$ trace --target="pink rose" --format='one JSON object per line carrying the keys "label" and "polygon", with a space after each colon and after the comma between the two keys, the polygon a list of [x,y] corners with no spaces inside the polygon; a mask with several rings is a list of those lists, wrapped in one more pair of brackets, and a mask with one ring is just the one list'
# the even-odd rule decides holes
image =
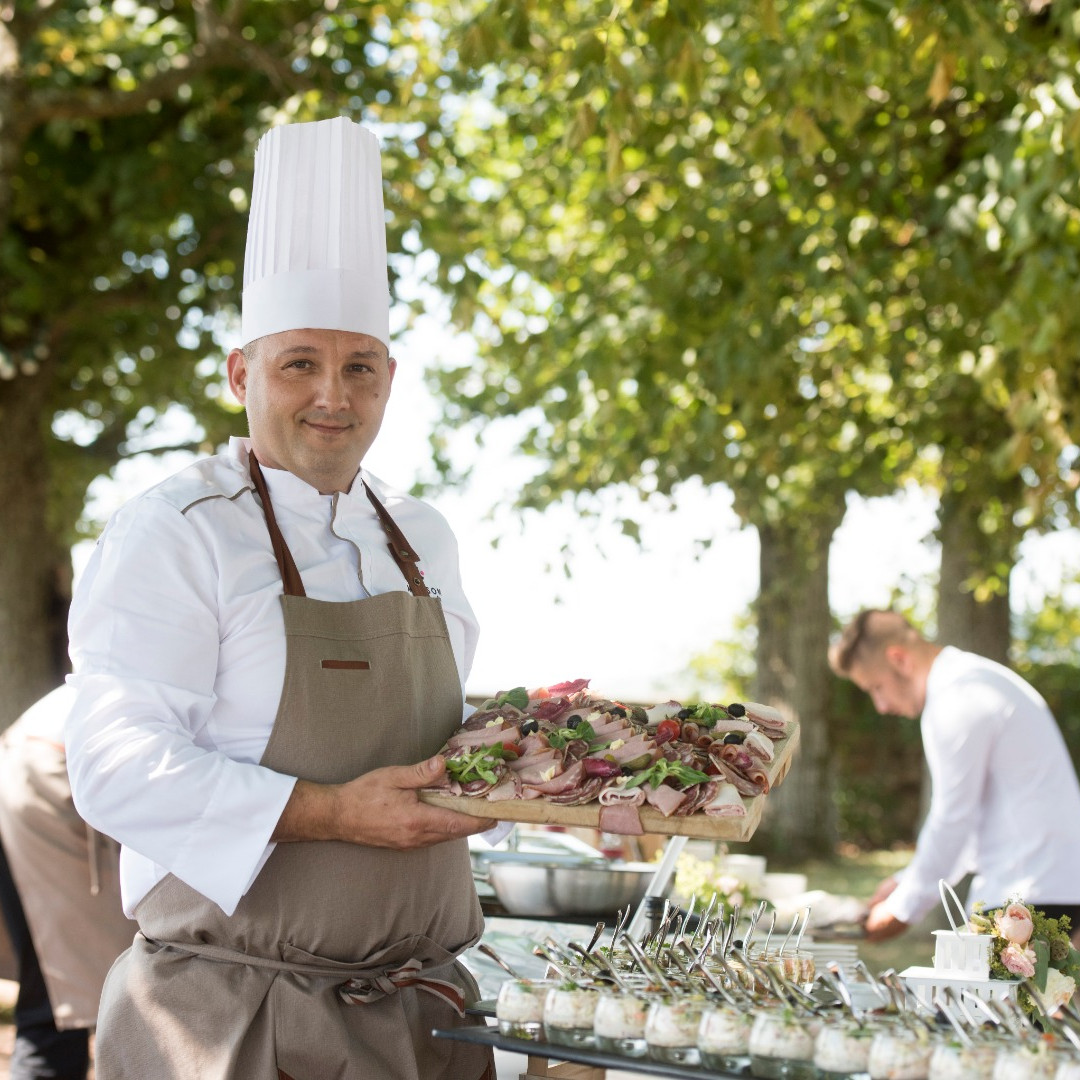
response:
{"label": "pink rose", "polygon": [[1024,948],[1015,944],[1010,944],[1002,950],[1000,958],[1002,963],[1008,971],[1022,977],[1032,977],[1035,973],[1035,962],[1036,958],[1034,950]]}
{"label": "pink rose", "polygon": [[1023,945],[1027,943],[1033,933],[1033,924],[1031,914],[1028,908],[1024,904],[1014,902],[1009,904],[1002,913],[995,918],[996,931],[1009,942],[1016,945]]}

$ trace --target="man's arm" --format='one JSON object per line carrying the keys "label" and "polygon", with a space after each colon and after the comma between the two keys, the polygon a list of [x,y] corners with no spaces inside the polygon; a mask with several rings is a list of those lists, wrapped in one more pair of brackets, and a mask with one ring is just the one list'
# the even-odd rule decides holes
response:
{"label": "man's arm", "polygon": [[374,770],[344,784],[328,785],[298,780],[270,839],[280,842],[334,840],[370,846],[406,850],[421,848],[488,830],[492,824],[490,820],[424,804],[417,798],[419,789],[438,783],[445,772],[445,760],[438,755],[415,765],[386,767]]}

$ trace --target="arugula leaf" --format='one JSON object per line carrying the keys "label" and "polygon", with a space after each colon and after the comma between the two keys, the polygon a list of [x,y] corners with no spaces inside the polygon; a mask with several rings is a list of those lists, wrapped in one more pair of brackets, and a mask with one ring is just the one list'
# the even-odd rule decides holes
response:
{"label": "arugula leaf", "polygon": [[691,718],[707,728],[712,728],[719,722],[728,718],[727,710],[721,705],[711,705],[707,703],[699,703],[691,708]]}
{"label": "arugula leaf", "polygon": [[473,750],[467,750],[462,754],[446,759],[446,769],[451,778],[463,784],[469,783],[480,779],[492,784],[497,782],[498,776],[496,769],[497,763],[509,756],[500,745],[486,747],[480,747]]}
{"label": "arugula leaf", "polygon": [[574,739],[583,739],[588,740],[596,738],[596,733],[589,722],[583,721],[576,727],[566,727],[547,733],[548,744],[555,748],[564,748],[568,742]]}
{"label": "arugula leaf", "polygon": [[499,695],[497,700],[499,705],[505,704],[509,704],[522,711],[526,709],[529,703],[529,696],[527,690],[523,687],[516,687]]}
{"label": "arugula leaf", "polygon": [[636,787],[648,782],[654,790],[669,777],[673,779],[683,788],[708,781],[709,777],[705,773],[691,767],[661,757],[653,765],[636,773],[624,786],[628,789]]}

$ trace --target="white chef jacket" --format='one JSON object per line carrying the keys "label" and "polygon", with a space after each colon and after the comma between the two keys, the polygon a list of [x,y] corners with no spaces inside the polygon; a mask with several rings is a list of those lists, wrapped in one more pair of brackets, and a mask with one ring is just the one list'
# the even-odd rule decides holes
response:
{"label": "white chef jacket", "polygon": [[[121,881],[125,913],[170,871],[231,915],[274,848],[270,838],[296,780],[258,765],[272,730],[283,685],[286,649],[281,606],[282,580],[248,470],[248,439],[232,439],[226,453],[197,462],[123,506],[109,521],[75,591],[68,626],[77,699],[65,727],[69,770],[76,807],[96,829],[121,841]],[[263,467],[276,517],[310,598],[341,603],[408,588],[387,547],[388,539],[360,481],[370,485],[419,555],[426,585],[441,599],[462,688],[474,655],[479,627],[461,586],[455,537],[443,517],[431,507],[361,472],[348,493],[323,495],[289,471]]]}
{"label": "white chef jacket", "polygon": [[968,900],[995,907],[1014,897],[1032,904],[1080,904],[1080,787],[1064,739],[1044,699],[1024,680],[1004,666],[977,655],[948,646],[935,658],[928,677],[926,702],[921,719],[922,741],[932,783],[931,805],[912,860],[884,907],[897,918],[911,924],[927,913],[939,899],[939,878],[954,884],[968,872],[975,872]]}

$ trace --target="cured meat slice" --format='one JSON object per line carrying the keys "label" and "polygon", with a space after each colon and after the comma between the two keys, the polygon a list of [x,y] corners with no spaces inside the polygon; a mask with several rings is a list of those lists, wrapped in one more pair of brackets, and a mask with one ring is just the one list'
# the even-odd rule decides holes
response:
{"label": "cured meat slice", "polygon": [[578,761],[567,767],[561,774],[541,783],[523,784],[523,789],[530,790],[549,798],[581,786],[585,776],[584,764]]}
{"label": "cured meat slice", "polygon": [[760,784],[743,775],[728,762],[723,759],[719,754],[711,753],[710,758],[720,777],[735,786],[741,795],[754,796],[764,793]]}
{"label": "cured meat slice", "polygon": [[592,777],[585,780],[578,789],[572,788],[546,797],[548,801],[560,805],[578,805],[593,801],[597,796],[603,785],[605,779],[601,777]]}
{"label": "cured meat slice", "polygon": [[705,814],[712,817],[745,817],[747,812],[746,807],[735,786],[726,782],[716,784],[715,792],[712,799],[702,808]]}
{"label": "cured meat slice", "polygon": [[686,797],[685,793],[667,784],[660,784],[656,789],[645,784],[645,800],[659,811],[666,817],[671,816]]}
{"label": "cured meat slice", "polygon": [[687,816],[695,812],[710,801],[719,783],[718,781],[708,781],[685,789],[685,800],[675,809],[675,814],[682,816]]}
{"label": "cured meat slice", "polygon": [[598,824],[601,831],[622,835],[643,835],[644,831],[636,804],[624,801],[603,804],[603,790],[600,797],[601,804],[598,817]]}
{"label": "cured meat slice", "polygon": [[450,737],[446,745],[451,750],[463,747],[491,746],[507,742],[517,742],[519,735],[518,729],[513,725],[504,724],[468,731],[459,731]]}

